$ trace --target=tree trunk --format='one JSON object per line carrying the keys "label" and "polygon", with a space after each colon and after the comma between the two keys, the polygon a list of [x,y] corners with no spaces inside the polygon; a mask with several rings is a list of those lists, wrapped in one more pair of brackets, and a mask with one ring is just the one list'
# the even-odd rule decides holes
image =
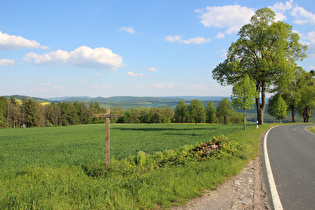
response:
{"label": "tree trunk", "polygon": [[257,115],[257,120],[259,125],[262,125],[264,122],[264,114],[266,106],[265,89],[265,84],[263,83],[261,87],[261,91],[260,88],[260,86],[257,87],[257,89],[261,95],[261,101],[260,103],[260,98],[258,94],[258,98],[256,98]]}
{"label": "tree trunk", "polygon": [[224,124],[226,124],[226,120],[227,122],[226,117],[226,116],[224,116]]}
{"label": "tree trunk", "polygon": [[244,107],[243,111],[244,125],[244,131],[246,131],[246,111]]}

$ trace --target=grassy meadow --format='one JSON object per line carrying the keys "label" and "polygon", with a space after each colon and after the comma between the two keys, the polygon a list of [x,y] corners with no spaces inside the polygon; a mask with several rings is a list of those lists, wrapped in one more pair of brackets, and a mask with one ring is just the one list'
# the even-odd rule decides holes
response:
{"label": "grassy meadow", "polygon": [[[111,156],[112,160],[110,171],[104,168],[105,125],[84,125],[65,127],[57,127],[18,129],[0,129],[0,209],[27,209],[31,208],[50,209],[151,209],[159,207],[165,208],[183,203],[189,199],[201,195],[204,189],[214,188],[229,177],[236,174],[248,160],[255,157],[259,151],[259,137],[271,125],[264,125],[258,129],[253,125],[248,127],[248,132],[244,132],[241,125],[214,125],[202,124],[198,125],[164,124],[123,125],[114,123],[111,127]],[[196,145],[201,142],[207,142],[213,137],[222,134],[238,143],[241,149],[232,156],[217,158],[210,158],[204,161],[182,161],[178,164],[166,164],[162,167],[156,167],[152,158],[162,157],[166,160],[176,154],[183,159],[183,154],[187,154],[190,147],[185,145]]]}

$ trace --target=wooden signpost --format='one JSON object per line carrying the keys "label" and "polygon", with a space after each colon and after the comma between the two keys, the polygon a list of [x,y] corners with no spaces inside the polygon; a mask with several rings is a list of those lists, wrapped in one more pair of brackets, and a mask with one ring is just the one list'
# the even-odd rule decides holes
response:
{"label": "wooden signpost", "polygon": [[120,117],[123,115],[119,114],[110,114],[110,109],[108,106],[106,109],[106,114],[95,114],[92,116],[97,117],[104,117],[106,118],[105,141],[105,160],[106,168],[108,168],[109,170],[110,164],[110,118],[113,117]]}

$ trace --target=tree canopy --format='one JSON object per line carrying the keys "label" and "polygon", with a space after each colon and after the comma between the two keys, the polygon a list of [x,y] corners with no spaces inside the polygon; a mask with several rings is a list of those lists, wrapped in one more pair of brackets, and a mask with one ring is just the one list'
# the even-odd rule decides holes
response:
{"label": "tree canopy", "polygon": [[268,104],[269,104],[268,109],[268,114],[274,117],[279,120],[280,123],[283,119],[284,119],[287,114],[287,111],[288,107],[284,100],[282,98],[280,94],[277,94],[270,98]]}
{"label": "tree canopy", "polygon": [[249,75],[251,79],[255,81],[256,89],[258,93],[256,98],[257,118],[259,124],[263,124],[264,120],[264,113],[266,106],[266,100],[265,93],[271,90],[272,86],[285,87],[293,78],[293,74],[296,66],[296,62],[306,57],[305,51],[308,47],[299,43],[299,34],[292,32],[292,26],[281,21],[275,22],[275,12],[268,8],[263,8],[256,11],[255,15],[251,19],[250,23],[243,26],[238,33],[239,37],[237,41],[232,43],[228,50],[227,58],[212,71],[214,79],[218,81],[222,85],[233,85],[239,81],[247,75]]}

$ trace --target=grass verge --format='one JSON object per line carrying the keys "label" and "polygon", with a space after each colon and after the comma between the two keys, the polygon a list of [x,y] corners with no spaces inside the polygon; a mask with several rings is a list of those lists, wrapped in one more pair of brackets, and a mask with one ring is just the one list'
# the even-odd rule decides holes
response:
{"label": "grass verge", "polygon": [[307,127],[307,130],[315,134],[315,126],[309,126],[311,127]]}

